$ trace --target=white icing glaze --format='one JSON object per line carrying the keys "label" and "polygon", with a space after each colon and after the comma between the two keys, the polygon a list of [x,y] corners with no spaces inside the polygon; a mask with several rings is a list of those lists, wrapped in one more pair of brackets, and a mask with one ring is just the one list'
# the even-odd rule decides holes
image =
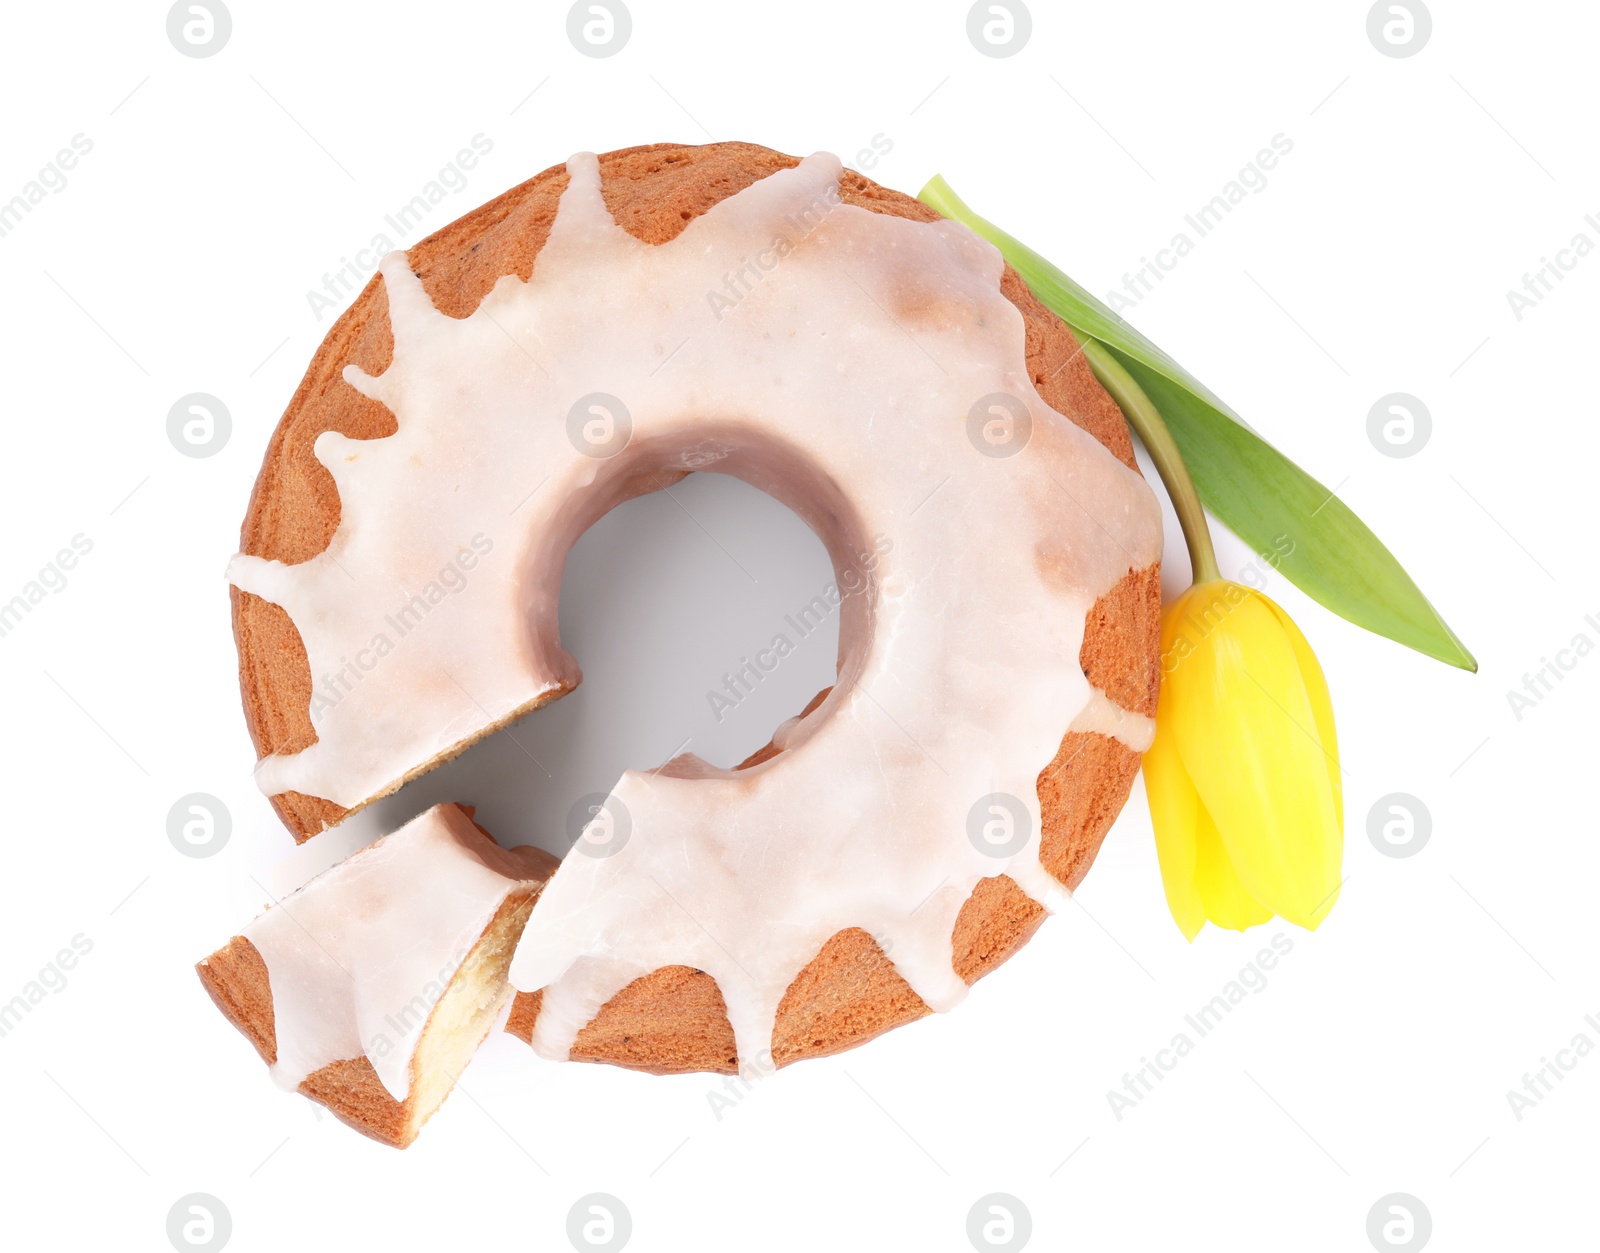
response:
{"label": "white icing glaze", "polygon": [[1071,732],[1096,733],[1114,738],[1136,753],[1142,754],[1149,749],[1154,740],[1156,731],[1155,720],[1150,716],[1124,709],[1099,690],[1092,688],[1088,702],[1073,720],[1069,728]]}
{"label": "white icing glaze", "polygon": [[[1145,483],[1039,397],[1026,370],[1022,316],[999,292],[1000,254],[957,223],[916,223],[839,203],[837,159],[817,154],[722,201],[659,247],[629,237],[604,208],[595,156],[581,153],[529,282],[504,277],[466,319],[439,314],[400,253],[382,262],[395,340],[394,363],[377,379],[347,368],[346,380],[395,412],[397,433],[365,443],[325,433],[315,447],[341,493],[342,521],[327,552],[295,567],[239,556],[229,568],[233,582],[285,607],[304,639],[322,702],[313,704],[316,745],[260,764],[264,791],[295,789],[354,807],[462,741],[578,681],[578,667],[557,641],[555,601],[570,543],[614,504],[701,468],[738,474],[792,506],[828,544],[842,586],[840,682],[816,713],[783,729],[778,757],[743,772],[720,770],[687,755],[650,774],[626,772],[612,796],[630,831],[613,856],[569,855],[544,891],[512,965],[515,986],[544,992],[534,1043],[542,1055],[565,1058],[576,1034],[614,992],[658,966],[681,964],[711,972],[722,989],[742,1060],[763,1055],[786,986],[836,930],[859,926],[876,935],[912,988],[936,1010],[951,1007],[966,991],[951,967],[950,931],[977,880],[1005,873],[1047,905],[1061,890],[1040,863],[1036,778],[1076,719],[1139,746],[1149,721],[1115,713],[1088,685],[1078,662],[1086,611],[1125,574],[1159,558],[1159,510]],[[632,419],[632,442],[607,461],[578,455],[568,437],[568,410],[591,392],[621,397]],[[973,403],[997,392],[1021,400],[1032,423],[1028,446],[1012,457],[980,456],[967,432]],[[968,839],[969,814],[994,792],[1017,799],[1026,837],[999,857]],[[466,551],[479,553],[472,570],[399,639],[393,612]]]}
{"label": "white icing glaze", "polygon": [[519,886],[548,877],[556,862],[532,847],[503,850],[481,833],[459,807],[441,804],[320,875],[261,915],[242,933],[259,952],[267,968],[272,993],[277,1059],[270,1072],[280,1085],[293,1091],[310,1074],[333,1062],[367,1055],[387,1092],[402,1102],[409,1093],[412,1059],[431,1010],[508,895]]}

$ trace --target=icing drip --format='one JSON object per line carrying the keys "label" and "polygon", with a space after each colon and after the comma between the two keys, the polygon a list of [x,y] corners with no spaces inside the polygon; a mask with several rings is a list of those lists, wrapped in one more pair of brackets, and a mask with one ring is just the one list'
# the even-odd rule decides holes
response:
{"label": "icing drip", "polygon": [[[815,713],[784,728],[777,757],[737,773],[683,757],[650,774],[630,771],[541,895],[511,968],[517,988],[544,991],[533,1043],[558,1059],[601,1005],[633,978],[675,963],[709,971],[720,986],[744,1061],[766,1052],[783,991],[835,931],[859,926],[876,936],[907,983],[935,1010],[950,1008],[967,990],[951,967],[951,928],[977,881],[1004,873],[1047,906],[1062,890],[1040,864],[1037,780],[1069,726],[1102,731],[1142,748],[1149,726],[1092,691],[1077,663],[1087,610],[1126,573],[1159,559],[1160,514],[1145,483],[1039,397],[1026,370],[1022,316],[1000,293],[1000,254],[957,223],[915,223],[840,203],[838,160],[821,153],[725,199],[659,247],[629,237],[604,208],[596,157],[581,153],[528,283],[504,277],[466,319],[439,314],[400,253],[382,262],[396,349],[391,367],[377,379],[347,368],[347,381],[395,412],[396,434],[364,443],[324,433],[315,448],[340,490],[342,519],[328,552],[294,567],[239,556],[229,570],[235,584],[284,606],[303,635],[314,678],[313,747],[262,762],[257,778],[268,793],[292,788],[354,807],[461,743],[577,683],[578,667],[557,641],[555,605],[566,551],[587,526],[617,503],[701,468],[737,474],[792,506],[829,546],[842,587],[840,681]],[[981,455],[974,435],[997,392],[1026,412],[1032,435],[1016,456]],[[597,393],[623,402],[632,438],[614,457],[581,456],[570,433],[616,407],[591,405]],[[395,611],[416,596],[431,602],[402,635]],[[467,555],[476,556],[453,586],[424,595]]]}
{"label": "icing drip", "polygon": [[1155,721],[1152,717],[1122,708],[1099,690],[1091,688],[1089,700],[1069,726],[1071,732],[1096,733],[1116,739],[1132,751],[1142,755],[1153,743],[1156,731]]}
{"label": "icing drip", "polygon": [[320,876],[261,915],[241,933],[257,948],[269,973],[278,1056],[270,1071],[279,1085],[292,1090],[324,1065],[366,1055],[388,1093],[403,1102],[410,1091],[411,1063],[430,1012],[511,891],[549,877],[555,860],[534,847],[500,850],[454,804],[435,807]]}

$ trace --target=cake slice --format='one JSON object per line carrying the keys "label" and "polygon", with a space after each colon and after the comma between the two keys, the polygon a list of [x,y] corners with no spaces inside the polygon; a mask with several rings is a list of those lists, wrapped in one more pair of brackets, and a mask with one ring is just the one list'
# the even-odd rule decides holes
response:
{"label": "cake slice", "polygon": [[559,862],[531,845],[505,851],[471,820],[472,810],[449,804],[435,807],[320,875],[264,913],[195,969],[217,1008],[255,1045],[279,1085],[313,1098],[354,1128],[383,1143],[404,1149],[447,1096],[509,996],[506,969],[539,891]]}

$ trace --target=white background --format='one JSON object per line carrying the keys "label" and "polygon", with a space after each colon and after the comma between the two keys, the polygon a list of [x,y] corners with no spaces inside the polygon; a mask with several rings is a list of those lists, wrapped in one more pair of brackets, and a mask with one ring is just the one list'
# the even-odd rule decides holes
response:
{"label": "white background", "polygon": [[[1505,296],[1600,213],[1591,70],[1600,15],[1591,5],[1433,3],[1433,36],[1418,56],[1391,59],[1368,42],[1365,3],[1035,5],[1031,42],[1007,60],[974,51],[962,3],[634,4],[631,42],[611,59],[581,57],[565,37],[565,4],[344,5],[234,0],[230,43],[206,60],[174,51],[161,4],[9,5],[0,55],[0,201],[18,192],[78,133],[93,150],[0,244],[5,421],[0,473],[0,601],[18,592],[77,533],[94,549],[0,645],[8,806],[0,917],[0,1002],[20,992],[79,934],[94,947],[0,1044],[6,1245],[165,1250],[167,1212],[184,1193],[211,1193],[232,1213],[232,1248],[564,1248],[569,1207],[594,1191],[627,1205],[636,1249],[968,1249],[967,1211],[992,1191],[1022,1201],[1038,1248],[1364,1249],[1373,1202],[1402,1191],[1426,1204],[1437,1249],[1592,1247],[1600,1052],[1585,1057],[1519,1121],[1505,1095],[1581,1033],[1600,1046],[1600,967],[1592,934],[1596,659],[1586,658],[1519,721],[1506,695],[1580,633],[1600,644],[1591,516],[1596,414],[1592,372],[1600,259],[1587,258],[1518,321]],[[265,885],[311,872],[252,785],[222,573],[269,434],[325,330],[305,298],[478,133],[494,146],[428,230],[579,150],[738,137],[796,153],[893,143],[872,176],[913,194],[932,173],[1099,293],[1117,285],[1280,132],[1293,153],[1128,316],[1347,501],[1392,547],[1482,663],[1470,677],[1361,632],[1273,582],[1321,655],[1336,702],[1346,775],[1348,885],[1319,934],[1279,924],[1184,942],[1165,911],[1142,791],[1137,788],[1077,900],[955,1012],[760,1081],[719,1120],[707,1098],[720,1081],[548,1064],[496,1033],[414,1148],[397,1154],[273,1087],[253,1051],[211,1007],[190,969],[262,907]],[[543,784],[517,746],[487,745],[449,785],[511,840],[543,837],[571,799],[683,742],[725,763],[751,749],[831,675],[819,646],[730,723],[712,724],[703,691],[829,577],[818,544],[785,512],[740,487],[694,482],[606,519],[574,561],[562,627],[590,678],[559,733],[523,726],[524,745],[564,754]],[[1281,931],[1294,948],[1250,997],[1120,1121],[1106,1098]],[[181,457],[166,437],[167,409],[188,392],[212,392],[232,411],[232,439],[209,459]],[[1432,440],[1408,460],[1379,455],[1365,433],[1374,400],[1413,392],[1433,413]],[[223,799],[234,833],[216,857],[186,858],[167,841],[167,810],[190,791]],[[1428,846],[1402,861],[1368,842],[1367,811],[1392,791],[1419,797],[1433,818]],[[386,823],[434,799],[422,788],[387,807]]]}

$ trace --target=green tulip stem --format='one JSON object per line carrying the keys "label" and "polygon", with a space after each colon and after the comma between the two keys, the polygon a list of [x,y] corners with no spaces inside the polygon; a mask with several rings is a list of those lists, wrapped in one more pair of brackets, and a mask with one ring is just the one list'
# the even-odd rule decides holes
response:
{"label": "green tulip stem", "polygon": [[1221,579],[1209,528],[1197,489],[1177,445],[1159,411],[1121,363],[1103,344],[1080,334],[1083,353],[1100,383],[1107,389],[1146,448],[1173,503],[1190,555],[1193,581],[1197,584]]}

